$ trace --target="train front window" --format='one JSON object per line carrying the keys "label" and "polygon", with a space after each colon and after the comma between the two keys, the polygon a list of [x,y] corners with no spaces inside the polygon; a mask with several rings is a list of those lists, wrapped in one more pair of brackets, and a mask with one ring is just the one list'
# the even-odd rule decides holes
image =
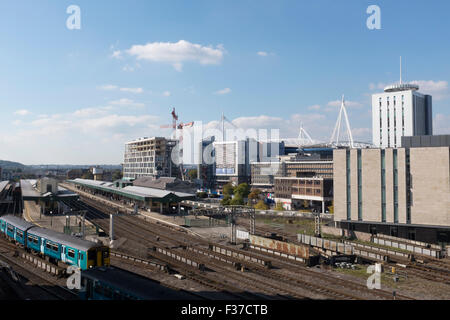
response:
{"label": "train front window", "polygon": [[108,258],[109,256],[109,251],[105,250],[104,252],[103,250],[103,256],[104,258]]}
{"label": "train front window", "polygon": [[95,260],[96,258],[96,252],[92,250],[91,250],[89,251],[88,252],[88,260]]}

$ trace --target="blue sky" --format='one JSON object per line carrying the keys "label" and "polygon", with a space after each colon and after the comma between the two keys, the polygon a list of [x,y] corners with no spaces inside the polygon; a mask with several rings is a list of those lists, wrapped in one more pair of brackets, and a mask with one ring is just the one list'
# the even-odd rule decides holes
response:
{"label": "blue sky", "polygon": [[[2,1],[0,5],[0,58],[2,62],[0,76],[0,158],[29,164],[50,163],[90,164],[95,163],[116,164],[122,162],[124,142],[143,136],[170,135],[170,129],[159,129],[159,125],[171,123],[170,112],[174,106],[182,122],[201,121],[209,127],[216,125],[222,112],[237,125],[244,128],[278,128],[283,137],[297,137],[300,121],[314,139],[327,140],[331,135],[339,109],[336,101],[345,93],[351,126],[356,140],[371,141],[370,95],[381,90],[382,86],[399,80],[399,55],[404,57],[404,81],[417,81],[421,87],[420,92],[433,95],[434,133],[450,133],[450,92],[448,86],[450,74],[448,34],[450,30],[450,1],[364,1],[360,0],[276,1],[147,1],[101,1]],[[366,8],[374,3],[381,8],[381,30],[368,30]],[[81,30],[69,30],[66,26],[69,5],[78,5],[81,10]]]}

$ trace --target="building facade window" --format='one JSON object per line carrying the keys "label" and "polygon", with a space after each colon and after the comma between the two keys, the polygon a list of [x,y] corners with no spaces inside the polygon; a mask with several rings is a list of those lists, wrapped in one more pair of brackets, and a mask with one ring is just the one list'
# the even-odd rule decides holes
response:
{"label": "building facade window", "polygon": [[386,191],[385,162],[385,150],[381,150],[381,190],[382,210],[382,222],[386,222]]}
{"label": "building facade window", "polygon": [[394,201],[394,223],[398,223],[398,159],[397,150],[393,150],[393,168],[394,168],[393,172],[394,178],[393,176],[394,192],[394,197],[393,195]]}
{"label": "building facade window", "polygon": [[351,190],[350,171],[350,150],[346,150],[346,173],[347,193],[347,220],[351,220]]}
{"label": "building facade window", "polygon": [[357,152],[357,156],[358,184],[358,220],[361,221],[363,220],[362,213],[362,164],[361,153],[361,149],[358,149]]}
{"label": "building facade window", "polygon": [[412,196],[411,187],[412,189],[412,184],[410,170],[410,150],[406,148],[405,152],[406,168],[406,221],[409,225],[411,222],[411,214]]}

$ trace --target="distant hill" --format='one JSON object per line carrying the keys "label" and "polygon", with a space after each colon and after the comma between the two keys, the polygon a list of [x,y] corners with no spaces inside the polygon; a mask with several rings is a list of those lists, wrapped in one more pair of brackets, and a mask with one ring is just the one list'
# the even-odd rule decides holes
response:
{"label": "distant hill", "polygon": [[24,169],[26,166],[20,163],[11,161],[4,160],[0,160],[0,167],[3,169],[15,169],[17,168]]}

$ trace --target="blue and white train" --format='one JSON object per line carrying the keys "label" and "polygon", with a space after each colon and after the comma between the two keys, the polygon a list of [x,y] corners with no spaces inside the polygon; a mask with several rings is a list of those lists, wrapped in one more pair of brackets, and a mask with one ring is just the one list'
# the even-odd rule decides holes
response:
{"label": "blue and white train", "polygon": [[22,219],[12,215],[0,216],[0,234],[4,234],[9,240],[13,241],[22,246],[28,251],[37,253],[48,258],[52,261],[56,262],[61,261],[69,265],[76,266],[83,270],[86,270],[93,267],[110,266],[110,256],[109,247],[89,241],[81,239],[62,233],[39,227]]}

